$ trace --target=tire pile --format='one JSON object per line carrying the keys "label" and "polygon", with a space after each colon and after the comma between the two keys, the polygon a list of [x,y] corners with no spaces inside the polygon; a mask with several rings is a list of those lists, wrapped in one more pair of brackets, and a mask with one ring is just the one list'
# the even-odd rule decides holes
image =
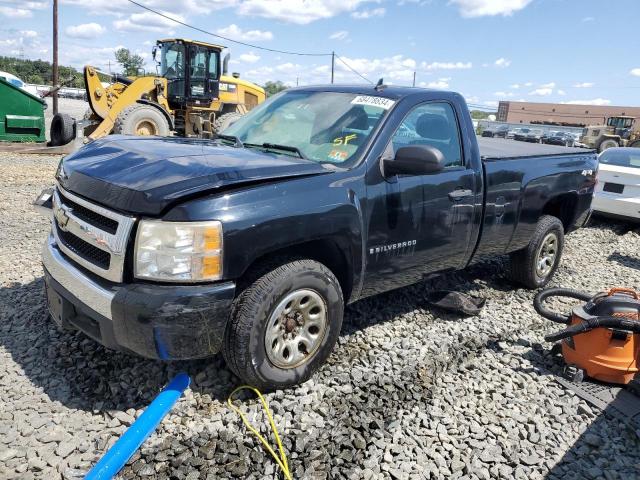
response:
{"label": "tire pile", "polygon": [[[298,388],[267,394],[296,479],[409,479],[440,478],[465,479],[623,479],[640,478],[640,433],[575,396],[555,380],[563,365],[543,341],[544,334],[559,328],[534,314],[531,291],[516,288],[506,279],[507,261],[499,258],[457,273],[349,305],[336,350],[316,376]],[[193,378],[192,388],[120,474],[126,479],[280,478],[273,461],[225,404],[226,397],[238,383],[219,356],[207,361],[164,364],[106,350],[80,334],[58,331],[45,314],[39,249],[49,229],[46,221],[31,210],[30,202],[52,179],[59,157],[0,155],[0,424],[0,479],[78,478],[119,436],[175,373],[185,369]],[[640,287],[640,229],[596,218],[589,227],[568,235],[562,263],[552,284],[594,292],[612,286]],[[488,300],[480,316],[464,318],[430,308],[423,300],[428,289],[457,289]],[[256,399],[246,398],[243,407],[264,435],[271,437]]]}

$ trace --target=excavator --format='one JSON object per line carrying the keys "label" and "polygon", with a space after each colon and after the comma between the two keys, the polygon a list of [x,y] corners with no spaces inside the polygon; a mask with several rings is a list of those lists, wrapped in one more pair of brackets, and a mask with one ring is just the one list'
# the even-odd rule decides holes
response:
{"label": "excavator", "polygon": [[239,78],[238,72],[228,76],[229,53],[221,61],[221,56],[224,46],[177,38],[158,40],[153,50],[153,57],[159,66],[159,74],[152,76],[125,77],[121,75],[112,76],[111,83],[103,84],[100,77],[105,75],[93,66],[85,66],[84,73],[86,96],[90,107],[84,119],[78,122],[67,114],[57,114],[52,121],[50,134],[52,146],[64,145],[75,139],[79,128],[83,129],[85,141],[91,141],[112,133],[131,135],[152,135],[165,136],[173,134],[185,137],[210,138],[230,125],[248,111],[264,101],[266,97],[264,89],[257,85]]}

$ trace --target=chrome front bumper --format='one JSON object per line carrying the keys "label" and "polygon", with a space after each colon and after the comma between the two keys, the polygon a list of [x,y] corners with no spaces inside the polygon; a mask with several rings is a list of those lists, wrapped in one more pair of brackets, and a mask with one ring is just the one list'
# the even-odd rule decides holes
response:
{"label": "chrome front bumper", "polygon": [[115,296],[115,292],[108,290],[90,278],[78,268],[65,258],[56,244],[54,237],[50,234],[43,246],[42,253],[42,257],[43,265],[52,277],[65,289],[71,294],[100,314],[110,320],[113,320],[112,309],[112,302]]}

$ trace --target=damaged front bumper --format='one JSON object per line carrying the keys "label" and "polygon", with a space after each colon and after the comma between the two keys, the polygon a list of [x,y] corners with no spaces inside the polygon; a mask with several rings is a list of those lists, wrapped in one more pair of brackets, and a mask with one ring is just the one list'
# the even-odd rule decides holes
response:
{"label": "damaged front bumper", "polygon": [[235,283],[227,282],[204,285],[164,285],[148,283],[119,284],[106,281],[83,269],[67,258],[57,246],[52,235],[44,243],[42,255],[48,305],[52,318],[60,327],[80,330],[108,348],[127,351],[152,359],[173,360],[201,358],[213,355],[220,350],[235,293]]}

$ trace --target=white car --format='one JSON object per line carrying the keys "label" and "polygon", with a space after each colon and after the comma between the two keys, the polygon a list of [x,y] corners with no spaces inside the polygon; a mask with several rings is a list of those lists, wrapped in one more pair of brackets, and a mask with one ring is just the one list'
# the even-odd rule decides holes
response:
{"label": "white car", "polygon": [[599,154],[599,166],[597,178],[598,179],[593,198],[592,207],[594,211],[619,218],[626,219],[640,220],[640,148],[610,148]]}

